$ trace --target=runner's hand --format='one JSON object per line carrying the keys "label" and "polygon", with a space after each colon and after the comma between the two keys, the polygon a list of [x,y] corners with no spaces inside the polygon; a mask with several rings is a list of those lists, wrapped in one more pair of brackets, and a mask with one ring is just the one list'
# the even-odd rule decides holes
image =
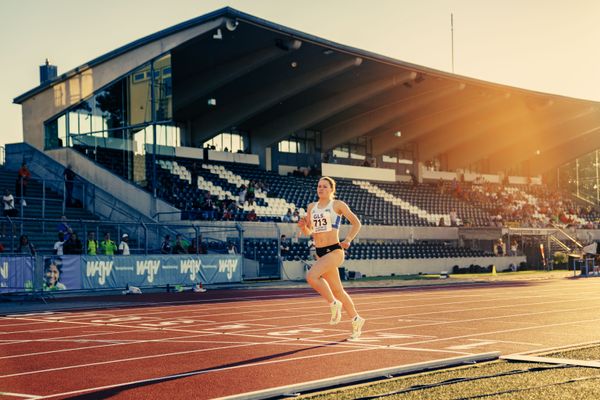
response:
{"label": "runner's hand", "polygon": [[300,218],[297,224],[300,229],[306,229],[308,228],[308,224],[307,217],[303,217],[305,218]]}

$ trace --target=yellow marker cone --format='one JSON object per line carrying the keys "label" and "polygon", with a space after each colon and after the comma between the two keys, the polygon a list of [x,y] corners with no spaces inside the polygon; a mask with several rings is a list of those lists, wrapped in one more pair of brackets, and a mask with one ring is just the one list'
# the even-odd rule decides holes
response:
{"label": "yellow marker cone", "polygon": [[496,276],[497,274],[495,265],[492,265],[492,270],[491,274],[492,276]]}

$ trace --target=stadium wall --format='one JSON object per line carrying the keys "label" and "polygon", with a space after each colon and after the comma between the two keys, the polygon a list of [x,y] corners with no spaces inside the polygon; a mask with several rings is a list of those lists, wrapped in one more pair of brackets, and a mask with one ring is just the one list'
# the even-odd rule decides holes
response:
{"label": "stadium wall", "polygon": [[[399,275],[424,274],[438,274],[443,271],[451,273],[454,266],[457,265],[461,268],[467,268],[471,265],[478,265],[482,267],[487,267],[491,265],[495,265],[497,271],[502,271],[510,268],[511,264],[518,266],[522,262],[527,261],[523,255],[518,257],[493,257],[459,258],[421,259],[347,260],[343,262],[343,267],[350,271],[356,271],[367,277]],[[283,261],[281,274],[282,280],[305,280],[306,263],[300,261]]]}

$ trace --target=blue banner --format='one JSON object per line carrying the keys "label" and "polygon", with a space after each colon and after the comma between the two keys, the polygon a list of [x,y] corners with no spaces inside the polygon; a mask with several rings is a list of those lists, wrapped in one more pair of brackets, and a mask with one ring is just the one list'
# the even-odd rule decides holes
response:
{"label": "blue banner", "polygon": [[81,270],[81,257],[77,255],[66,255],[62,256],[44,257],[43,283],[42,288],[45,291],[68,290],[75,290],[82,289]]}
{"label": "blue banner", "polygon": [[142,287],[149,286],[184,285],[240,282],[242,277],[242,260],[240,255],[183,255],[179,256],[165,255],[150,255],[146,256],[81,256],[82,278],[83,288],[88,289],[113,288],[122,288],[128,285]]}
{"label": "blue banner", "polygon": [[10,257],[4,256],[0,258],[0,293],[4,293],[22,291],[33,291],[33,278],[34,274],[35,258],[28,256],[16,256]]}

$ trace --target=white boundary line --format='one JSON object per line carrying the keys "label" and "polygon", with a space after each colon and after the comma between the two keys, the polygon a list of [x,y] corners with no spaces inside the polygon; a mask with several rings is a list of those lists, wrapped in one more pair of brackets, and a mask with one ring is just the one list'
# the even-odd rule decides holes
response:
{"label": "white boundary line", "polygon": [[575,366],[596,368],[600,368],[600,361],[591,361],[571,359],[566,359],[550,357],[524,356],[526,355],[512,355],[500,357],[501,359],[511,361],[520,361],[537,363],[560,364],[570,365]]}
{"label": "white boundary line", "polygon": [[322,389],[333,386],[356,383],[362,381],[394,375],[420,372],[430,369],[434,369],[445,368],[470,362],[490,361],[499,358],[500,352],[491,352],[467,356],[450,358],[432,361],[410,364],[398,367],[387,368],[323,379],[292,385],[283,386],[252,392],[218,398],[215,400],[246,400],[263,399],[278,396],[284,396],[318,389]]}
{"label": "white boundary line", "polygon": [[[198,375],[213,372],[232,370],[256,366],[261,366],[301,360],[305,359],[318,358],[326,356],[344,354],[372,350],[372,349],[357,348],[349,350],[341,351],[333,353],[321,354],[307,356],[303,356],[271,361],[264,361],[227,367],[208,368],[203,370],[171,375],[135,381],[109,385],[101,387],[81,389],[74,391],[45,396],[41,396],[42,399],[57,397],[107,389],[149,382],[159,382],[168,379],[178,378]],[[200,351],[190,351],[188,352],[180,352],[183,354],[195,353]],[[229,348],[246,346],[244,345],[240,346],[231,346]]]}
{"label": "white boundary line", "polygon": [[[316,389],[334,385],[381,377],[388,375],[421,371],[426,369],[441,368],[462,364],[468,362],[493,360],[499,357],[498,352],[457,357],[406,365],[406,366],[387,368],[364,372],[345,375],[337,377],[285,386],[221,398],[219,399],[261,399],[278,395],[285,395],[291,391]],[[231,367],[185,373],[123,383],[99,387],[82,389],[73,391],[38,397],[41,399],[45,399],[97,391],[144,383],[160,381],[168,379],[178,378],[192,376],[210,372],[242,368],[257,365],[273,364],[282,362],[293,361],[300,359],[319,357],[323,355],[317,355],[281,360],[277,360]],[[363,349],[356,349],[337,353],[347,353],[359,351],[363,351]]]}
{"label": "white boundary line", "polygon": [[17,393],[9,392],[0,392],[0,396],[7,396],[24,398],[28,400],[33,400],[40,399],[41,397],[36,395],[26,394]]}

